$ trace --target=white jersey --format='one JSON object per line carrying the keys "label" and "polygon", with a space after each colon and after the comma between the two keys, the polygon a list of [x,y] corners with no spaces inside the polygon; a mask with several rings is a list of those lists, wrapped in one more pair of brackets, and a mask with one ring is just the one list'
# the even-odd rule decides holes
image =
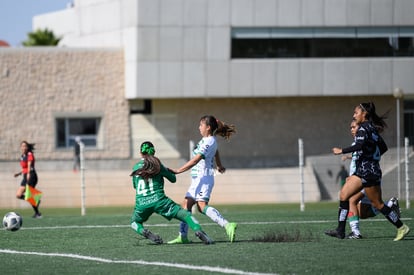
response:
{"label": "white jersey", "polygon": [[195,148],[192,153],[194,157],[197,153],[202,155],[202,159],[191,169],[191,176],[193,177],[214,176],[214,160],[218,145],[215,136],[211,136],[207,137],[204,137],[200,140]]}
{"label": "white jersey", "polygon": [[[356,161],[358,157],[357,151],[353,152],[352,151],[352,156],[349,169],[349,176],[352,176],[356,171]],[[355,142],[353,142],[351,146],[355,145]]]}

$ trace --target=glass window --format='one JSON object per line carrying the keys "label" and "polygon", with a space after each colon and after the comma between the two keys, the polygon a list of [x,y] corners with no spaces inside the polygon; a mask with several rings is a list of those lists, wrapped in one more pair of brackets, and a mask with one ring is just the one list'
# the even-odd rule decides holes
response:
{"label": "glass window", "polygon": [[58,148],[66,148],[74,146],[76,136],[79,136],[84,144],[89,147],[97,147],[98,141],[98,137],[101,118],[56,118],[56,144]]}
{"label": "glass window", "polygon": [[351,27],[347,28],[339,28],[233,28],[232,33],[231,58],[334,58],[338,57],[342,58],[363,57],[401,57],[414,56],[414,28],[407,27],[355,28]]}

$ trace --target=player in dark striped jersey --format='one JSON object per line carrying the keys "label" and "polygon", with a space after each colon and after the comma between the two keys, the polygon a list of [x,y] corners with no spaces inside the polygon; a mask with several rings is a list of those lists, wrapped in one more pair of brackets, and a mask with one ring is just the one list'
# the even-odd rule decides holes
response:
{"label": "player in dark striped jersey", "polygon": [[[359,192],[358,192],[349,199],[350,204],[350,208],[348,214],[348,219],[350,227],[352,231],[347,237],[349,239],[361,239],[362,237],[360,230],[359,223],[359,219],[366,219],[372,217],[374,217],[380,213],[377,209],[373,207],[370,201],[365,194],[365,190],[363,189]],[[353,152],[352,154],[348,155],[343,155],[342,160],[351,159],[349,170],[349,176],[352,176],[356,171],[357,152]],[[397,214],[401,217],[398,199],[393,197],[388,201],[386,202],[387,206],[396,211]],[[350,126],[351,134],[354,139],[354,141],[359,125],[353,120]],[[356,141],[351,144],[354,145]]]}
{"label": "player in dark striped jersey", "polygon": [[340,199],[338,215],[338,225],[336,229],[325,231],[325,234],[342,239],[345,238],[345,232],[346,222],[349,210],[349,199],[355,194],[363,189],[374,207],[380,211],[393,225],[397,227],[397,235],[393,241],[398,241],[404,238],[408,234],[410,230],[408,226],[402,223],[396,212],[386,205],[384,203],[381,197],[381,181],[382,173],[379,162],[382,154],[388,149],[379,133],[383,131],[386,126],[384,118],[377,115],[374,103],[369,103],[362,103],[355,107],[354,111],[353,118],[359,125],[355,140],[355,144],[346,148],[333,148],[333,153],[337,155],[357,152],[356,171],[352,176],[348,177],[346,182],[340,193]]}

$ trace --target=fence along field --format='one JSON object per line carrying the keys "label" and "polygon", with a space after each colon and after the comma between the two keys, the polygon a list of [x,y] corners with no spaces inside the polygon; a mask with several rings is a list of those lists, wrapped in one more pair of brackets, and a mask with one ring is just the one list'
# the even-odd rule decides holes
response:
{"label": "fence along field", "polygon": [[[223,174],[217,174],[215,188],[212,198],[212,203],[219,204],[231,204],[282,203],[301,202],[302,196],[305,203],[321,201],[321,200],[336,201],[339,187],[336,177],[341,165],[349,166],[349,161],[343,162],[340,157],[328,154],[321,156],[304,156],[303,179],[299,167],[257,169],[229,169]],[[85,203],[86,207],[103,206],[121,206],[134,205],[134,192],[129,175],[135,160],[124,161],[121,168],[118,164],[113,167],[104,160],[100,161],[88,159],[86,150],[84,167]],[[39,177],[38,188],[43,192],[42,207],[81,207],[81,180],[80,173],[72,173],[72,160],[51,161],[37,158],[36,165]],[[27,203],[16,199],[15,193],[22,178],[14,178],[13,174],[19,170],[19,150],[7,153],[16,156],[16,161],[1,162],[0,171],[0,177],[2,181],[0,188],[0,208],[7,208],[17,209],[29,207]],[[395,148],[391,148],[384,156],[381,162],[383,170],[383,191],[384,199],[393,196],[398,196],[397,171],[397,156]],[[400,200],[405,201],[407,197],[412,199],[413,182],[408,179],[414,178],[413,171],[405,163],[405,155],[402,150],[400,166],[401,171],[400,194]],[[166,193],[177,202],[181,201],[190,183],[190,173],[177,174],[177,183],[173,184],[166,182]],[[174,167],[182,164],[184,160],[171,160],[162,160],[166,166]],[[412,148],[408,147],[408,159],[412,159],[413,154]],[[306,153],[306,141],[304,147]]]}

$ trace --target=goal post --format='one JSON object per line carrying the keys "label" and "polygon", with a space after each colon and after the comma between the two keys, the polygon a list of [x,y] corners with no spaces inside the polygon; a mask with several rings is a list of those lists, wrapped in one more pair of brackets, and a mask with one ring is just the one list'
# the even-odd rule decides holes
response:
{"label": "goal post", "polygon": [[298,140],[299,154],[299,164],[300,184],[300,211],[302,211],[302,213],[305,209],[304,192],[304,156],[303,141],[300,137]]}
{"label": "goal post", "polygon": [[81,141],[79,141],[80,149],[80,176],[81,196],[81,215],[84,216],[86,215],[86,210],[85,201],[86,197],[85,192],[85,161],[84,156],[85,146],[83,142]]}

